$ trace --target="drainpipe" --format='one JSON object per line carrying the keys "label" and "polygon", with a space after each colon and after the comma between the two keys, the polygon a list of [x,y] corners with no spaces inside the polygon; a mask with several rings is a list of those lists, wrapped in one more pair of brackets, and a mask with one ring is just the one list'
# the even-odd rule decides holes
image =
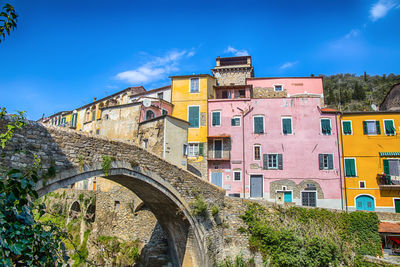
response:
{"label": "drainpipe", "polygon": [[[342,190],[341,191],[341,195],[342,201],[341,199],[342,205],[342,210],[344,210],[343,204],[345,207],[346,212],[348,211],[347,204],[347,194],[346,187],[347,189],[346,183],[346,179],[344,175],[342,175],[343,173],[342,163],[343,153],[343,140],[340,139],[341,132],[339,132],[338,127],[339,129],[338,125],[340,122],[340,118],[339,120],[340,113],[339,113],[336,119],[336,128],[338,144],[338,152],[339,158],[340,178],[340,187],[342,187],[342,178],[343,180],[344,190]],[[343,200],[343,191],[344,191],[344,203]],[[339,146],[339,142],[340,144],[340,149]]]}
{"label": "drainpipe", "polygon": [[242,154],[243,160],[242,158],[243,164],[242,170],[243,188],[243,198],[245,198],[245,177],[246,173],[245,162],[245,135],[244,126],[245,116],[251,112],[252,110],[252,108],[248,108],[250,109],[246,111],[241,109],[242,108],[237,107],[238,110],[240,110],[242,117],[241,115],[242,121]]}

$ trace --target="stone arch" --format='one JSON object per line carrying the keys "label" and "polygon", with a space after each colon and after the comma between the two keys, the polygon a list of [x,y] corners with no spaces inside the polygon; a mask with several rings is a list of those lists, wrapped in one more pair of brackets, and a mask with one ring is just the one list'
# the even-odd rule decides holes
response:
{"label": "stone arch", "polygon": [[90,204],[87,208],[85,217],[86,221],[90,222],[94,222],[95,221],[96,211],[96,205],[94,204]]}
{"label": "stone arch", "polygon": [[200,227],[199,222],[192,217],[188,204],[175,188],[170,185],[155,173],[147,169],[145,173],[139,170],[138,166],[132,168],[130,163],[122,162],[114,162],[107,177],[105,177],[101,168],[100,164],[93,166],[86,166],[82,172],[75,168],[62,171],[57,174],[57,176],[38,188],[39,195],[42,196],[47,193],[72,184],[88,178],[101,176],[117,183],[127,188],[137,195],[146,205],[155,216],[168,237],[169,253],[175,266],[185,266],[189,262],[188,266],[210,266],[211,262],[208,257],[204,230]]}
{"label": "stone arch", "polygon": [[324,193],[319,183],[314,180],[304,180],[298,185],[299,193],[299,198],[300,196],[300,192],[304,191],[305,190],[311,186],[314,186],[317,193],[317,198],[320,199],[324,199]]}
{"label": "stone arch", "polygon": [[81,207],[79,202],[78,201],[74,201],[71,206],[69,210],[69,219],[73,219],[78,218],[81,212]]}

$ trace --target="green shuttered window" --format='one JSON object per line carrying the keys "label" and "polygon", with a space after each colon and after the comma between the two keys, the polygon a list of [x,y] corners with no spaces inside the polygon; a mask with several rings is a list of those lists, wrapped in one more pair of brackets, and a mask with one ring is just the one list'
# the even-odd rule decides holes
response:
{"label": "green shuttered window", "polygon": [[190,124],[189,128],[199,128],[199,120],[200,110],[199,106],[190,106],[189,109],[188,116],[188,120]]}
{"label": "green shuttered window", "polygon": [[375,120],[371,121],[363,121],[363,130],[365,135],[377,135],[381,134],[380,126],[380,122],[378,121],[374,121]]}
{"label": "green shuttered window", "polygon": [[292,134],[292,119],[290,118],[282,118],[282,122],[283,134],[287,135],[288,134]]}
{"label": "green shuttered window", "polygon": [[345,176],[348,177],[356,177],[356,168],[355,159],[351,159],[347,158],[346,160],[345,158]]}
{"label": "green shuttered window", "polygon": [[321,119],[321,126],[322,134],[327,135],[331,135],[331,126],[330,119]]}
{"label": "green shuttered window", "polygon": [[231,121],[231,126],[240,126],[240,118],[238,117],[234,117],[236,118],[232,118]]}
{"label": "green shuttered window", "polygon": [[342,124],[343,130],[343,134],[346,135],[351,135],[352,133],[351,121],[343,121]]}
{"label": "green shuttered window", "polygon": [[221,112],[217,111],[218,112],[212,112],[212,126],[220,126],[221,124]]}
{"label": "green shuttered window", "polygon": [[388,135],[394,135],[395,133],[395,129],[393,120],[384,120],[385,134]]}
{"label": "green shuttered window", "polygon": [[256,116],[258,117],[253,117],[254,121],[254,133],[259,134],[263,134],[264,132],[264,117],[260,116]]}
{"label": "green shuttered window", "polygon": [[164,109],[162,109],[162,115],[168,115],[168,111]]}

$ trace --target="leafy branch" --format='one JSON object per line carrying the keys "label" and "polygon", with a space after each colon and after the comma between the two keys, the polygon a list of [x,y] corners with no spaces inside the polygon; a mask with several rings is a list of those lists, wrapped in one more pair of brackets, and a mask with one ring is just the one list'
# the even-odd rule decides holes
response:
{"label": "leafy branch", "polygon": [[16,13],[14,7],[9,4],[4,4],[6,5],[2,8],[2,12],[0,14],[0,42],[5,39],[6,35],[10,35],[11,31],[17,28],[17,24],[16,23],[18,15]]}

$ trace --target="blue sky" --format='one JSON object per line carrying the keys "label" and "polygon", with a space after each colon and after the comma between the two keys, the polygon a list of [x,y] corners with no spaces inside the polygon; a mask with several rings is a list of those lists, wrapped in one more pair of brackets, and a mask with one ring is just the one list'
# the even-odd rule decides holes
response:
{"label": "blue sky", "polygon": [[311,74],[362,73],[376,74],[391,73],[400,74],[400,0],[375,0],[269,1],[134,1],[116,0],[112,1],[98,0],[0,0],[0,5],[11,3],[19,13],[18,28],[0,44],[0,106],[5,106],[9,112],[25,110],[29,119],[38,119],[44,114],[49,115],[62,110],[70,110],[88,103],[95,97],[100,98],[131,86],[142,85],[148,90],[168,84],[170,75],[209,73],[214,66],[216,56],[252,55],[255,75],[259,77],[276,76],[307,76]]}

